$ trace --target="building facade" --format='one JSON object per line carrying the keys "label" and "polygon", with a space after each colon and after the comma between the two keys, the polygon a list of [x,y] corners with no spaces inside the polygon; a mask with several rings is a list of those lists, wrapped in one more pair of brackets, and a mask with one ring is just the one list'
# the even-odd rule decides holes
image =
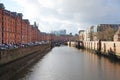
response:
{"label": "building facade", "polygon": [[[115,33],[118,29],[120,25],[120,24],[97,24],[99,25],[95,25],[94,28],[94,32],[95,36],[94,34],[94,40],[100,40],[98,39],[104,40],[111,41],[114,36]],[[111,32],[111,36],[110,34]],[[100,34],[101,34],[101,35],[100,36]],[[98,35],[99,35],[99,36],[98,37]],[[110,36],[110,37],[109,38],[109,36]]]}
{"label": "building facade", "polygon": [[36,22],[34,25],[30,25],[29,20],[27,19],[23,19],[22,16],[23,16],[22,13],[12,12],[8,10],[7,11],[2,3],[0,3],[0,44],[4,43],[7,44],[20,44],[18,43],[27,44],[25,43],[40,41],[40,29],[39,31],[37,24],[36,26]]}
{"label": "building facade", "polygon": [[84,34],[85,30],[80,30],[79,33],[79,41],[83,41],[84,39]]}
{"label": "building facade", "polygon": [[66,30],[61,30],[57,33],[60,35],[61,35],[63,36],[54,35],[51,36],[51,34],[43,33],[42,34],[38,28],[38,26],[35,21],[33,25],[31,25],[28,19],[23,19],[23,17],[22,13],[12,12],[8,10],[7,11],[2,3],[0,3],[0,44],[25,44],[32,42],[46,41],[50,41],[52,39],[55,41],[64,40],[66,36],[64,36],[66,34]]}
{"label": "building facade", "polygon": [[22,15],[23,17],[22,13],[18,13],[16,17],[16,24],[15,29],[16,27],[15,32],[15,43],[21,43],[22,39]]}

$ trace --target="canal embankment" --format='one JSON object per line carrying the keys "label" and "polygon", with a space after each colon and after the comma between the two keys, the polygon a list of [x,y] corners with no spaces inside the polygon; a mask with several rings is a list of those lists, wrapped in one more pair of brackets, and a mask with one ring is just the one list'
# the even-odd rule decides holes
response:
{"label": "canal embankment", "polygon": [[59,46],[61,47],[55,47],[50,51],[41,59],[39,60],[34,64],[32,66],[28,67],[21,71],[12,78],[11,80],[120,80],[120,75],[119,77],[120,71],[120,62],[113,61],[107,58],[101,56],[97,56],[97,54],[95,54],[87,50],[80,50],[73,47],[63,46]]}
{"label": "canal embankment", "polygon": [[102,55],[107,57],[116,59],[120,59],[120,42],[106,41],[83,41],[78,44],[78,42],[77,42],[71,41],[73,42],[68,42],[68,46],[69,45],[76,47],[77,46],[78,47],[79,45],[80,49],[82,47],[83,48],[84,46],[84,49],[89,50],[95,53],[96,54]]}
{"label": "canal embankment", "polygon": [[46,54],[47,52],[51,50],[50,44],[41,44],[43,45],[32,46],[28,47],[20,48],[9,50],[5,50],[0,52],[0,80],[8,80],[18,72],[22,70],[23,69],[36,61]]}

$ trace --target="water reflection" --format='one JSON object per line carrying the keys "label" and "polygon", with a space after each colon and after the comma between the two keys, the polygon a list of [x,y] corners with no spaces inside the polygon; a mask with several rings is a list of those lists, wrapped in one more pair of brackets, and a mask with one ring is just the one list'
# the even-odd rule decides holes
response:
{"label": "water reflection", "polygon": [[109,59],[102,57],[96,55],[87,51],[83,51],[75,49],[75,48],[64,46],[60,47],[56,47],[39,61],[30,67],[29,67],[18,74],[11,80],[119,80],[120,78],[119,73],[120,75],[120,65],[119,63],[111,62]]}

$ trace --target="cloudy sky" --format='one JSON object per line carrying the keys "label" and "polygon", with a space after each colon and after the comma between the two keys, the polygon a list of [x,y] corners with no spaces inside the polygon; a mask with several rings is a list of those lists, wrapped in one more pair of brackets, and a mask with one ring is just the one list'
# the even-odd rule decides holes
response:
{"label": "cloudy sky", "polygon": [[4,3],[5,6],[7,10],[9,10],[17,12],[23,13],[24,17],[22,18],[29,19],[32,25],[35,20],[39,25],[39,27],[40,31],[49,32],[54,31],[52,30],[66,29],[68,34],[69,33],[72,32],[73,34],[78,33],[78,30],[85,29],[90,26],[93,25],[104,23],[109,23],[113,24],[120,23],[120,0],[0,0],[0,2]]}

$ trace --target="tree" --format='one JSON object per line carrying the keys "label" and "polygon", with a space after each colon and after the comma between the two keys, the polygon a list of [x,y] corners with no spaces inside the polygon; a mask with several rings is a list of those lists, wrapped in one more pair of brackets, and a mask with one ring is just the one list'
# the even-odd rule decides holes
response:
{"label": "tree", "polygon": [[93,38],[94,34],[91,30],[89,34],[90,41],[93,41]]}
{"label": "tree", "polygon": [[109,26],[108,27],[105,31],[104,34],[105,32],[105,39],[109,41],[113,41],[114,33],[115,35],[115,30]]}
{"label": "tree", "polygon": [[114,28],[110,27],[112,26],[107,26],[105,27],[104,27],[103,31],[101,31],[97,32],[97,38],[105,41],[113,41],[113,39],[115,32]]}
{"label": "tree", "polygon": [[99,40],[101,40],[99,39],[104,40],[104,33],[99,31],[100,32],[97,32],[96,36],[97,34],[97,39]]}

